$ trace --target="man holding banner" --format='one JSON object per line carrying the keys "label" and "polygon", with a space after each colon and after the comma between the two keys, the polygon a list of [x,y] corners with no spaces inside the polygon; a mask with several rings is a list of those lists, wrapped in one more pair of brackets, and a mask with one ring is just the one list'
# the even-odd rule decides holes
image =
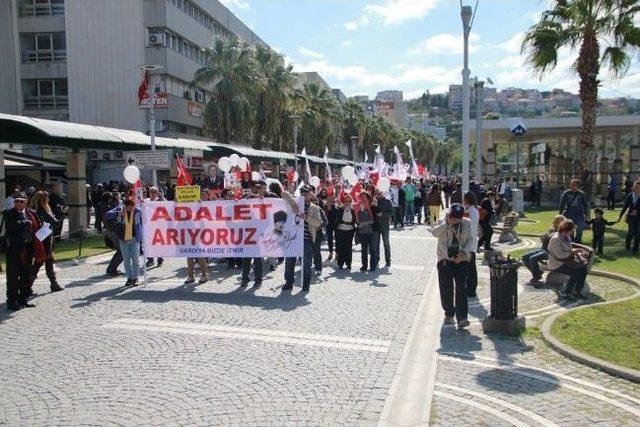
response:
{"label": "man holding banner", "polygon": [[[313,188],[307,184],[300,188],[300,192],[304,198],[304,244],[302,265],[303,273],[303,278],[302,291],[307,293],[310,289],[311,273],[311,267],[313,251],[313,242],[315,241],[317,230],[321,227],[322,223],[320,208],[311,202],[313,195]],[[285,284],[281,290],[291,290],[295,281],[294,274],[296,258],[288,256],[285,262]]]}

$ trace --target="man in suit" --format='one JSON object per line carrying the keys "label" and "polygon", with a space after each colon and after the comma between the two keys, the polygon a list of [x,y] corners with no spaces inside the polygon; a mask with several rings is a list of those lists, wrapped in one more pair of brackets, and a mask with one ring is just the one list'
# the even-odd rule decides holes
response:
{"label": "man in suit", "polygon": [[38,228],[37,219],[35,213],[27,208],[27,196],[23,193],[18,193],[14,198],[14,207],[3,212],[6,226],[7,254],[6,262],[7,266],[7,308],[12,311],[36,306],[28,302],[30,288],[31,270],[33,259],[33,232]]}
{"label": "man in suit", "polygon": [[224,182],[223,177],[218,174],[218,169],[215,164],[211,164],[208,169],[209,176],[204,179],[201,184],[202,188],[218,190],[222,190],[224,187]]}

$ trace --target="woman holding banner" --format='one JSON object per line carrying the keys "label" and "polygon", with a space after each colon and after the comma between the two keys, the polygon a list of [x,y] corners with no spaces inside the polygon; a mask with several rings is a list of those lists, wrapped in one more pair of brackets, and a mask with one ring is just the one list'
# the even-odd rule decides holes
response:
{"label": "woman holding banner", "polygon": [[[198,263],[200,271],[200,276],[199,283],[202,284],[206,283],[208,280],[208,266],[206,257],[201,257],[195,258],[190,256],[187,260],[187,271],[188,277],[183,284],[191,284],[195,282],[195,276],[194,272],[196,262]],[[211,196],[211,192],[206,188],[202,188],[201,193],[201,201],[207,201],[212,200]]]}

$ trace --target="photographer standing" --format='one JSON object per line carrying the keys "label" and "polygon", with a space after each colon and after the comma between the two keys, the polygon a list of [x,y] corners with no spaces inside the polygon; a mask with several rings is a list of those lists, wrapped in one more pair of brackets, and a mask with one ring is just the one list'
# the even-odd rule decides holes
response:
{"label": "photographer standing", "polygon": [[441,303],[445,313],[445,324],[453,324],[455,315],[459,330],[470,325],[467,319],[468,309],[466,285],[470,255],[475,249],[476,242],[472,235],[470,219],[463,218],[465,210],[461,204],[453,203],[449,214],[447,214],[445,223],[438,225],[430,231],[438,240],[437,249],[439,286]]}

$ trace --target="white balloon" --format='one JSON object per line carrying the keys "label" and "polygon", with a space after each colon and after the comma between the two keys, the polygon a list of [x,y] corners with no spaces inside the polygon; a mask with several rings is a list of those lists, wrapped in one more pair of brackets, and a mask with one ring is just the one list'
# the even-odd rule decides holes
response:
{"label": "white balloon", "polygon": [[261,176],[259,172],[254,171],[251,173],[252,181],[257,181],[261,179]]}
{"label": "white balloon", "polygon": [[309,180],[309,183],[317,189],[320,185],[320,178],[316,176],[312,176]]}
{"label": "white balloon", "polygon": [[232,167],[232,163],[230,159],[227,157],[221,157],[218,161],[218,166],[222,171],[226,173],[229,172]]}
{"label": "white balloon", "polygon": [[385,177],[383,177],[378,180],[377,184],[377,188],[380,192],[385,193],[390,190],[390,182],[389,178]]}
{"label": "white balloon", "polygon": [[232,166],[240,166],[239,162],[240,160],[240,156],[237,154],[233,153],[233,154],[229,156],[230,161],[231,159]]}
{"label": "white balloon", "polygon": [[131,184],[135,184],[140,178],[140,171],[137,167],[133,165],[130,165],[125,168],[123,172],[123,176],[125,180],[126,181]]}
{"label": "white balloon", "polygon": [[242,170],[246,170],[250,163],[249,159],[245,157],[243,157],[238,160],[238,168],[239,166]]}
{"label": "white balloon", "polygon": [[354,174],[351,175],[347,177],[347,182],[348,180],[349,184],[353,186],[354,185],[358,182],[358,177]]}
{"label": "white balloon", "polygon": [[355,170],[353,166],[347,165],[348,166],[344,166],[341,171],[342,172],[342,176],[343,178],[348,180],[349,179],[347,178],[355,173]]}

